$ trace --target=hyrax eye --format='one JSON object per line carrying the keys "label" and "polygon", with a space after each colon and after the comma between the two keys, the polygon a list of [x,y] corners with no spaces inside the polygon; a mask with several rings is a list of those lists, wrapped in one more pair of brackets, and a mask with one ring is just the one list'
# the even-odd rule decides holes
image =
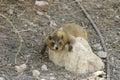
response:
{"label": "hyrax eye", "polygon": [[62,42],[59,42],[59,45],[62,45]]}
{"label": "hyrax eye", "polygon": [[56,44],[53,42],[52,41],[51,46],[54,46]]}

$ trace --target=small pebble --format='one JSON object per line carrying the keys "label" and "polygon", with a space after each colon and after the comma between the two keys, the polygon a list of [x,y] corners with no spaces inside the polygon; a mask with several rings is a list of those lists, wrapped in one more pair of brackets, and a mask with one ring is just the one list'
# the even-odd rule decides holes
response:
{"label": "small pebble", "polygon": [[53,74],[55,73],[50,73],[51,76],[55,75]]}
{"label": "small pebble", "polygon": [[0,80],[5,80],[5,78],[1,77],[0,76]]}
{"label": "small pebble", "polygon": [[37,70],[34,70],[33,69],[32,74],[34,77],[38,77],[40,74],[41,73]]}
{"label": "small pebble", "polygon": [[39,79],[42,80],[47,80],[45,79]]}
{"label": "small pebble", "polygon": [[19,0],[20,2],[24,2],[24,0]]}
{"label": "small pebble", "polygon": [[54,20],[51,20],[49,25],[51,26],[49,27],[57,26],[57,25]]}
{"label": "small pebble", "polygon": [[51,75],[50,80],[55,80],[56,79],[53,75],[52,77]]}
{"label": "small pebble", "polygon": [[64,24],[65,20],[63,17],[61,20]]}
{"label": "small pebble", "polygon": [[23,64],[19,66],[15,66],[15,70],[18,72],[23,72],[27,69],[27,65],[25,64]]}
{"label": "small pebble", "polygon": [[[81,79],[81,80],[88,80],[88,79]],[[90,80],[90,79],[89,79]]]}
{"label": "small pebble", "polygon": [[99,80],[107,80],[104,78],[99,78]]}
{"label": "small pebble", "polygon": [[96,45],[95,43],[92,47],[96,50],[102,50],[102,46],[98,43]]}
{"label": "small pebble", "polygon": [[100,4],[96,4],[97,9],[98,8],[101,8],[103,6]]}
{"label": "small pebble", "polygon": [[65,74],[65,78],[70,78],[71,76],[69,74]]}
{"label": "small pebble", "polygon": [[39,15],[46,15],[42,12],[39,11],[35,12]]}
{"label": "small pebble", "polygon": [[9,9],[8,12],[8,14],[12,15],[14,11],[11,9]]}
{"label": "small pebble", "polygon": [[103,51],[99,51],[98,50],[97,55],[102,58],[106,58],[107,57],[107,53]]}
{"label": "small pebble", "polygon": [[120,17],[118,14],[117,16],[115,16],[118,20]]}
{"label": "small pebble", "polygon": [[42,65],[41,68],[43,70],[47,71],[48,70],[46,65]]}
{"label": "small pebble", "polygon": [[48,5],[48,2],[44,1],[37,1],[36,0],[35,5],[42,6]]}

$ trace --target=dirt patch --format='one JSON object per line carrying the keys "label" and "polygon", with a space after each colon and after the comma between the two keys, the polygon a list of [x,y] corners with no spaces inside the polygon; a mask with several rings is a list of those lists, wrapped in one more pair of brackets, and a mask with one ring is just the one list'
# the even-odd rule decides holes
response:
{"label": "dirt patch", "polygon": [[[74,79],[78,79],[86,76],[84,75],[75,74],[65,70],[64,68],[54,65],[48,58],[47,50],[45,56],[43,56],[39,54],[44,42],[46,36],[47,36],[60,25],[64,23],[73,22],[77,23],[84,27],[87,31],[89,35],[89,42],[91,46],[95,44],[100,42],[99,38],[93,28],[91,24],[85,16],[82,11],[75,2],[74,0],[60,0],[62,1],[56,0],[48,0],[49,4],[50,5],[42,7],[34,5],[34,0],[28,0],[23,1],[21,0],[17,1],[17,0],[12,1],[8,0],[1,0],[0,3],[0,14],[1,14],[7,17],[5,18],[4,18],[0,16],[0,76],[2,76],[9,80],[34,80],[34,76],[33,78],[31,72],[34,68],[39,70],[41,74],[40,75],[41,79],[43,78],[47,80],[53,79],[60,80]],[[120,67],[119,69],[120,63],[120,0],[82,0],[82,3],[85,8],[92,18],[98,27],[104,38],[107,49],[110,56],[111,72],[111,76],[112,80],[119,80],[120,78]],[[15,61],[15,56],[18,50],[19,50],[20,44],[22,44],[20,51],[17,57],[17,64],[28,63],[26,64],[30,67],[25,72],[21,74],[17,74],[14,69]],[[40,69],[43,64],[47,65],[48,69],[48,71],[44,71]],[[11,25],[7,19],[9,19],[13,24],[15,28],[15,30],[12,25]],[[19,34],[22,38],[23,42],[21,42],[21,37],[20,39]],[[48,25],[51,23],[52,27]]]}

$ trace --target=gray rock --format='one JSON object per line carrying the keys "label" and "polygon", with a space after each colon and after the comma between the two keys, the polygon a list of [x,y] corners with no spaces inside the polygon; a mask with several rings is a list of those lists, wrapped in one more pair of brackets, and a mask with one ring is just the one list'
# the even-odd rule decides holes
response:
{"label": "gray rock", "polygon": [[39,79],[42,80],[47,80],[45,79]]}
{"label": "gray rock", "polygon": [[40,74],[39,70],[34,70],[33,69],[32,74],[34,77],[38,77]]}
{"label": "gray rock", "polygon": [[106,58],[107,56],[107,52],[102,51],[98,51],[97,54],[98,56],[102,58]]}
{"label": "gray rock", "polygon": [[0,77],[0,80],[5,80],[5,78],[4,77]]}
{"label": "gray rock", "polygon": [[15,66],[15,70],[18,72],[23,72],[27,69],[27,65],[26,64],[22,64],[19,66]]}
{"label": "gray rock", "polygon": [[37,1],[36,0],[35,5],[40,6],[44,6],[50,4],[48,2],[44,1]]}
{"label": "gray rock", "polygon": [[53,75],[52,77],[51,75],[50,80],[56,80],[56,79]]}
{"label": "gray rock", "polygon": [[8,14],[12,15],[14,11],[11,9],[9,9],[8,12]]}
{"label": "gray rock", "polygon": [[120,17],[118,14],[117,16],[115,16],[118,20]]}
{"label": "gray rock", "polygon": [[20,2],[24,2],[24,0],[19,0]]}
{"label": "gray rock", "polygon": [[98,50],[96,51],[101,50],[102,50],[102,46],[98,43],[91,46],[95,49],[93,50]]}
{"label": "gray rock", "polygon": [[45,71],[47,71],[48,70],[47,65],[46,66],[45,64],[41,66],[41,69]]}
{"label": "gray rock", "polygon": [[97,9],[98,8],[102,8],[102,4],[96,4]]}

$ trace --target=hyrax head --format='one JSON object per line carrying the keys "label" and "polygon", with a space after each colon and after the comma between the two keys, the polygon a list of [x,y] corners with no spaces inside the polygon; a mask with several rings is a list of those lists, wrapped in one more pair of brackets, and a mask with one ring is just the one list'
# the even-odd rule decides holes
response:
{"label": "hyrax head", "polygon": [[64,33],[64,32],[58,30],[58,31],[55,32],[49,36],[48,37],[46,41],[47,45],[50,49],[55,51],[59,51],[63,50],[67,42],[67,39],[65,34]]}

